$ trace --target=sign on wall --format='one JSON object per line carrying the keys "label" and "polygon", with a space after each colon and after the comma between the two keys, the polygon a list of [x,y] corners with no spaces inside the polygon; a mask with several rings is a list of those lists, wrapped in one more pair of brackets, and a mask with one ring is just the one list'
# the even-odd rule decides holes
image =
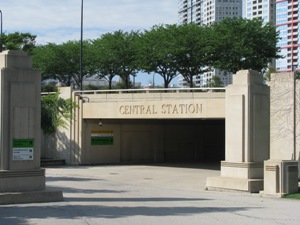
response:
{"label": "sign on wall", "polygon": [[114,143],[114,136],[113,131],[94,130],[93,130],[91,132],[91,144],[92,146],[105,145],[113,145]]}
{"label": "sign on wall", "polygon": [[13,139],[13,160],[33,160],[34,156],[34,139]]}

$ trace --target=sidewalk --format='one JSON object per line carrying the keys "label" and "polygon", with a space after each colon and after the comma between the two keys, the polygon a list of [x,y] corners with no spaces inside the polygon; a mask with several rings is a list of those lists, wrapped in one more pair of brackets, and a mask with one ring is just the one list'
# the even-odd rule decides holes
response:
{"label": "sidewalk", "polygon": [[261,197],[257,194],[253,194],[229,192],[217,192],[205,191],[205,181],[207,176],[218,176],[221,171],[214,169],[210,171],[206,165],[195,167],[188,165],[189,168],[171,165],[158,165],[136,166],[88,166],[53,168],[47,168],[47,187],[56,190],[62,190],[64,194],[64,202],[25,204],[0,206],[0,225],[18,225],[22,224],[31,225],[72,225],[76,224],[129,225],[168,224],[177,225],[220,224],[224,225],[245,224],[257,224],[261,225],[270,224],[300,224],[300,201],[277,198]]}

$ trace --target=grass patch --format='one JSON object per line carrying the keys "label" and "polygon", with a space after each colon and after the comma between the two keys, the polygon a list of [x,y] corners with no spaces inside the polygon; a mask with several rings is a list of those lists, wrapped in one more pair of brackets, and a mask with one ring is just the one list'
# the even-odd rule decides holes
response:
{"label": "grass patch", "polygon": [[[291,194],[289,194],[282,197],[284,198],[295,199],[300,200],[300,186],[299,189],[297,193]],[[299,177],[298,182],[300,182],[300,178]]]}
{"label": "grass patch", "polygon": [[297,193],[291,194],[289,194],[282,197],[284,198],[295,199],[300,200],[300,192]]}

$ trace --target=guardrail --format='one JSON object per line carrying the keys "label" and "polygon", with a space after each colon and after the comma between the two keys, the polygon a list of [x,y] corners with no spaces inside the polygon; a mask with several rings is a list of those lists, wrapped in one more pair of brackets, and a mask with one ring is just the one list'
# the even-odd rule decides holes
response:
{"label": "guardrail", "polygon": [[147,93],[166,92],[175,92],[179,93],[184,92],[215,92],[219,91],[221,92],[225,92],[226,88],[222,87],[208,88],[210,87],[206,88],[159,88],[139,89],[120,89],[100,90],[87,90],[73,91],[73,93],[97,94],[98,93],[120,93],[118,94],[125,93]]}
{"label": "guardrail", "polygon": [[120,101],[140,101],[142,100],[147,101],[151,100],[182,99],[221,99],[225,98],[225,88],[156,88],[154,89],[125,89],[103,90],[97,90],[77,91],[73,91],[74,95],[79,97],[85,102],[106,102],[111,101],[109,102]]}

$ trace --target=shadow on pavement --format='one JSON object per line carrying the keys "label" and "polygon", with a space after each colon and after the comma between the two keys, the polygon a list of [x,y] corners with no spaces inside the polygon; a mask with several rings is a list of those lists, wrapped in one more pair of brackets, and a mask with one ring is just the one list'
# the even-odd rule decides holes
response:
{"label": "shadow on pavement", "polygon": [[71,197],[67,197],[66,196],[65,201],[76,202],[168,202],[181,201],[179,202],[186,201],[206,201],[211,199],[197,198],[165,198],[167,197],[159,198],[89,198],[83,197],[75,198]]}
{"label": "shadow on pavement", "polygon": [[10,210],[5,210],[9,208],[0,207],[0,212],[1,224],[10,225],[20,225],[27,224],[26,219],[48,219],[76,219],[80,220],[82,217],[99,218],[106,218],[110,219],[119,218],[123,218],[135,216],[160,217],[176,216],[181,217],[195,214],[210,213],[218,213],[227,212],[231,213],[245,211],[252,209],[254,207],[170,207],[146,207],[148,206],[134,207],[111,206],[87,205],[84,206],[80,205],[58,206],[53,207],[40,205],[38,206],[31,206],[28,205],[24,206],[9,206]]}
{"label": "shadow on pavement", "polygon": [[159,163],[147,164],[147,166],[154,166],[179,168],[183,168],[198,169],[215,170],[220,170],[220,162],[177,162],[179,163],[173,162],[175,163]]}

